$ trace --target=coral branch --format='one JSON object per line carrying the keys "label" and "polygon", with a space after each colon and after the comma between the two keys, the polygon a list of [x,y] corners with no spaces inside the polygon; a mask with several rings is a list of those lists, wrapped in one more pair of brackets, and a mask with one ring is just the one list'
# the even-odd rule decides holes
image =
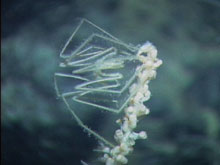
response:
{"label": "coral branch", "polygon": [[134,132],[134,130],[137,126],[139,116],[147,115],[149,113],[149,109],[142,103],[150,99],[150,93],[148,86],[150,80],[156,77],[156,70],[163,62],[157,58],[157,49],[149,42],[147,42],[139,48],[137,55],[138,60],[143,64],[136,69],[137,80],[130,88],[130,94],[135,94],[130,100],[128,106],[124,110],[125,115],[124,115],[123,119],[118,119],[116,122],[120,125],[120,129],[116,130],[114,137],[118,145],[112,148],[106,146],[102,146],[102,150],[105,154],[101,159],[106,165],[110,165],[127,164],[129,160],[125,157],[133,151],[133,147],[137,139],[146,139],[147,135],[145,131],[142,131],[138,133]]}

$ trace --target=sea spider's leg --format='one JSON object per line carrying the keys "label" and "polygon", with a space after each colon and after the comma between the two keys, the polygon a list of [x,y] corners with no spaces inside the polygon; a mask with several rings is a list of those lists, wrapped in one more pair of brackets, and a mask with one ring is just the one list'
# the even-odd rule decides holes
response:
{"label": "sea spider's leg", "polygon": [[66,77],[78,79],[86,81],[89,81],[89,79],[76,75],[71,74],[59,73],[55,73],[55,76]]}
{"label": "sea spider's leg", "polygon": [[[75,89],[80,90],[94,91],[101,92],[101,91],[103,92],[118,93],[116,90],[105,90],[107,89],[117,87],[120,85],[116,80],[121,79],[122,77],[121,73],[120,75],[119,73],[117,77],[112,77],[100,79],[99,80],[89,81],[76,86]],[[117,83],[113,85],[106,85],[102,87],[93,88],[89,88],[85,86],[96,84],[99,84],[109,82],[111,82],[112,81]]]}
{"label": "sea spider's leg", "polygon": [[57,77],[63,77],[70,78],[79,79],[85,81],[89,81],[89,80],[83,77],[71,74],[57,73],[55,73],[54,76],[54,83],[55,89],[57,96],[59,96],[60,98],[61,94],[61,93],[58,86],[57,81]]}
{"label": "sea spider's leg", "polygon": [[[81,57],[85,56],[88,56],[96,54],[104,50],[105,48],[100,47],[91,45],[90,47],[89,45],[89,47],[85,49],[80,52],[77,53],[76,56],[83,56]],[[92,49],[96,49],[98,51],[94,51],[90,53],[86,53],[84,52],[88,51]]]}
{"label": "sea spider's leg", "polygon": [[[87,94],[87,93],[96,92],[109,92],[114,93],[115,91],[113,90],[109,91],[111,90],[107,90],[105,89],[110,88],[118,86],[118,84],[117,84],[110,86],[111,85],[107,86],[101,87],[91,90],[93,89],[85,88],[76,88],[78,87],[74,88],[79,91],[69,92],[64,92],[64,93],[60,91],[57,84],[57,80],[56,77],[62,77],[73,78],[77,78],[82,80],[80,76],[80,78],[75,76],[76,75],[72,75],[60,73],[55,73],[54,78],[55,88],[57,95],[57,96],[62,97],[73,97],[73,99],[74,101],[89,105],[92,105],[92,103],[86,102],[84,102],[79,99],[77,99],[78,97],[74,95],[80,94],[81,96]],[[118,111],[113,109],[107,108],[103,108],[103,109],[109,111],[118,113],[116,112]],[[106,82],[108,80],[104,79],[106,80],[101,80]],[[100,106],[99,106],[100,109],[102,107]],[[98,106],[99,105],[95,106],[96,107],[98,107]],[[112,81],[110,78],[109,81],[111,80]],[[86,79],[85,81],[87,81]],[[94,107],[94,104],[93,105]]]}
{"label": "sea spider's leg", "polygon": [[[79,60],[71,62],[66,60],[63,62],[61,62],[59,66],[63,68],[68,67],[73,67],[88,66],[92,64],[90,63],[83,63],[94,58],[98,58],[97,57],[102,55],[108,51],[110,51],[109,49],[105,50],[103,50],[105,48],[102,48],[102,50],[101,49],[98,51],[93,52],[89,53],[81,54],[84,52],[95,47],[91,46],[88,48],[87,48],[76,54],[76,56],[84,57],[85,56],[86,58]],[[89,57],[86,57],[87,56]]]}
{"label": "sea spider's leg", "polygon": [[111,38],[115,40],[117,40],[121,42],[123,41],[120,41],[120,40],[109,33],[107,32],[103,29],[99,27],[90,21],[84,18],[81,20],[84,22],[86,22],[94,27],[99,30],[103,33],[110,37]]}
{"label": "sea spider's leg", "polygon": [[[85,19],[82,19],[78,25],[75,29],[72,34],[67,41],[64,46],[60,53],[60,57],[66,59],[64,58],[68,58],[68,56],[63,54],[69,44],[72,40],[75,35],[83,24],[85,22],[89,23],[90,24],[104,33],[116,40],[118,40],[117,38],[106,32],[102,29],[95,25],[89,21]],[[88,37],[87,41],[89,39]]]}
{"label": "sea spider's leg", "polygon": [[[102,58],[100,59],[104,59],[103,58],[108,56],[111,55],[115,55],[115,52],[108,53],[108,52],[112,50],[112,48],[110,49],[108,49],[104,51],[93,56],[91,56],[88,58],[78,61],[75,62],[75,61],[68,64],[66,65],[73,66],[76,64],[83,63],[83,62],[87,62],[89,60],[96,58],[100,56],[105,56]],[[91,71],[95,71],[99,69],[99,65],[98,67],[99,63],[97,62],[94,63],[88,66],[81,68],[78,69],[73,71],[73,73],[83,73]],[[107,52],[108,54],[106,54]]]}
{"label": "sea spider's leg", "polygon": [[[111,88],[117,87],[121,84],[118,83],[118,80],[122,78],[122,75],[116,74],[114,74],[118,76],[112,77],[110,77],[98,80],[93,81],[89,81],[84,83],[77,86],[76,89],[81,90],[93,92],[105,92],[119,94],[123,93],[132,83],[135,80],[136,76],[136,72],[129,80],[121,90],[111,90]],[[107,110],[112,112],[119,113],[125,108],[131,98],[135,92],[132,92],[130,96],[124,103],[119,110],[112,109],[98,105],[97,105],[87,102],[81,100],[76,97],[74,99],[75,101],[90,105]],[[105,86],[101,88],[88,88],[85,86],[91,85],[97,83],[105,83],[107,81],[115,81],[116,83],[115,85],[111,85]]]}
{"label": "sea spider's leg", "polygon": [[80,52],[77,53],[77,56],[93,48],[93,46],[90,46]]}
{"label": "sea spider's leg", "polygon": [[[100,38],[107,41],[111,42],[115,44],[121,45],[127,48],[131,51],[135,51],[134,50],[136,51],[137,49],[136,47],[132,47],[126,44],[119,40],[115,40],[111,38],[101,35],[94,33],[92,34],[78,47],[68,56],[66,55],[63,57],[64,56],[59,56],[65,58],[67,61],[71,61],[74,56],[76,56],[81,49],[87,45],[85,44],[89,44],[90,41],[95,37]],[[61,53],[63,53],[68,45],[71,41],[72,39],[71,37],[70,41],[66,42],[69,43],[66,45],[65,46]]]}
{"label": "sea spider's leg", "polygon": [[103,33],[114,40],[119,42],[119,44],[120,42],[122,46],[123,45],[130,50],[137,50],[137,47],[133,46],[134,45],[129,45],[122,41],[116,37],[107,32],[103,29],[100,27],[99,27],[90,21],[84,18],[81,20],[84,22],[86,22],[102,32]]}
{"label": "sea spider's leg", "polygon": [[63,75],[61,74],[55,74],[54,78],[55,84],[55,89],[58,96],[62,98],[62,99],[66,105],[68,109],[71,113],[75,119],[79,126],[86,130],[89,134],[91,134],[96,138],[107,145],[111,147],[113,147],[115,146],[103,137],[98,134],[94,131],[92,130],[82,122],[82,120],[78,117],[74,111],[70,106],[67,100],[65,99],[68,97],[73,96],[78,93],[82,93],[82,91],[72,92],[60,93],[59,89],[58,89],[56,77],[57,76],[75,78],[75,77],[64,74]]}
{"label": "sea spider's leg", "polygon": [[[76,56],[76,55],[82,48],[86,46],[86,44],[87,44],[91,41],[93,41],[91,40],[95,37],[98,37],[98,34],[92,34],[78,47],[67,57],[67,61],[71,61],[74,56]],[[111,39],[105,38],[109,41]]]}
{"label": "sea spider's leg", "polygon": [[96,104],[90,102],[84,101],[80,99],[79,100],[77,96],[75,96],[74,98],[73,96],[73,100],[80,103],[95,107],[100,109],[104,111],[107,111],[118,114],[120,112],[118,110],[110,108]]}
{"label": "sea spider's leg", "polygon": [[[121,108],[117,110],[115,109],[113,109],[106,107],[91,103],[83,101],[79,99],[77,99],[77,96],[73,98],[76,98],[73,100],[86,104],[91,105],[96,107],[101,108],[108,111],[116,113],[120,113],[127,105],[132,97],[134,96],[135,92],[136,91],[133,91],[121,107]],[[120,94],[124,92],[131,84],[134,80],[136,76],[137,75],[133,75],[132,77],[125,86],[126,87],[123,87],[120,91],[114,90],[107,90],[109,91],[101,90],[101,91]],[[86,89],[88,91],[99,91],[99,89],[89,89],[83,88]],[[117,102],[117,100],[114,101]]]}
{"label": "sea spider's leg", "polygon": [[[73,97],[73,101],[74,100],[81,103],[93,106],[99,108],[103,109],[104,110],[116,113],[120,113],[127,105],[131,98],[134,96],[135,92],[134,90],[134,92],[130,94],[130,95],[121,107],[121,108],[117,110],[118,109],[114,109],[106,107],[92,103],[80,100],[78,97],[78,96]],[[122,89],[118,91],[119,90],[105,90],[104,87],[100,88],[96,88],[92,89],[88,88],[79,88],[79,89],[88,91],[82,94],[84,95],[87,94],[89,92],[107,92],[111,93],[120,94],[124,92],[131,84],[135,78],[136,76],[134,75],[129,81]],[[118,83],[114,86],[118,86],[118,84],[121,85]],[[111,89],[111,86],[108,86],[105,88],[110,87]],[[118,102],[116,99],[115,102]]]}
{"label": "sea spider's leg", "polygon": [[[103,57],[102,57],[94,63],[90,65],[89,64],[84,67],[78,69],[73,71],[73,73],[81,73],[88,72],[92,71],[97,72],[97,75],[108,77],[113,77],[118,74],[111,73],[113,74],[107,73],[103,73],[102,70],[115,69],[122,68],[123,66],[124,60],[131,60],[130,58],[128,59],[119,58],[116,60],[111,60],[110,57],[112,57],[116,55],[117,54],[117,50],[114,46],[103,51],[100,51],[98,54],[94,53],[94,56],[91,56],[85,59],[67,63],[67,66],[73,66],[79,63],[79,62],[81,63],[89,60],[101,56],[99,55],[103,55]],[[105,60],[108,58],[109,58],[109,60]],[[114,52],[109,52],[112,51]],[[116,56],[115,58],[117,58]]]}
{"label": "sea spider's leg", "polygon": [[78,55],[81,57],[91,56],[102,52],[104,50],[99,50],[99,51],[88,53]]}
{"label": "sea spider's leg", "polygon": [[69,65],[74,65],[78,63],[82,63],[87,61],[98,57],[104,55],[109,52],[113,51],[113,48],[112,47],[107,49],[103,51],[101,51],[101,52],[96,54],[92,56],[90,56],[86,58],[79,60],[71,62],[68,62]]}
{"label": "sea spider's leg", "polygon": [[78,25],[70,37],[65,44],[63,48],[60,53],[60,57],[66,59],[64,58],[68,58],[68,56],[63,54],[69,44],[75,35],[82,25],[84,21],[82,21],[84,20],[80,21],[79,25]]}
{"label": "sea spider's leg", "polygon": [[[78,93],[80,94],[72,97],[73,101],[80,102],[78,103],[84,104],[98,108],[102,110],[107,111],[114,113],[119,113],[117,109],[115,109],[107,107],[93,103],[86,101],[85,101],[79,98],[87,94],[91,93],[91,91],[85,91],[87,92]],[[112,102],[119,102],[116,100],[112,100]]]}
{"label": "sea spider's leg", "polygon": [[[127,87],[130,83],[127,83],[125,87],[121,90],[120,91],[114,90],[109,90],[108,88],[118,87],[119,84],[117,82],[116,84],[111,86],[111,85],[106,86],[92,89],[88,88],[85,88],[85,86],[93,83],[99,83],[109,81],[113,81],[118,79],[122,79],[121,78],[119,75],[117,78],[107,78],[99,80],[93,81],[88,81],[89,80],[79,76],[76,76],[71,74],[55,73],[55,77],[54,75],[55,81],[55,89],[58,96],[63,96],[68,97],[78,94],[76,93],[81,93],[83,92],[79,90],[83,90],[88,92],[104,92],[117,93],[119,94],[123,92]],[[76,89],[80,91],[74,92],[68,92],[60,94],[60,91],[59,91],[56,78],[57,76],[60,77],[64,77],[75,78],[83,80],[88,82],[77,86]],[[78,102],[94,106],[102,109],[105,110],[116,113],[120,113],[121,111],[126,105],[132,96],[133,95],[131,95],[119,110],[117,110],[113,109],[98,105],[87,102],[81,100],[76,96],[72,99]],[[133,77],[131,80],[130,78],[130,82],[132,82]],[[87,93],[82,93],[85,95]]]}
{"label": "sea spider's leg", "polygon": [[[65,77],[75,78],[87,81],[75,87],[76,90],[81,90],[89,92],[105,92],[121,94],[122,93],[129,87],[134,80],[136,76],[136,74],[133,75],[121,90],[109,90],[112,88],[117,87],[121,84],[118,83],[118,80],[122,78],[122,75],[120,74],[114,74],[118,76],[112,77],[110,77],[98,80],[90,81],[89,80],[82,77],[70,74],[57,73],[56,76],[60,76]],[[134,95],[132,93],[131,96],[127,99],[119,110],[117,110],[105,107],[87,102],[80,100],[77,96],[75,97],[74,98],[75,101],[85,104],[91,105],[96,107],[101,108],[105,110],[117,113],[120,113],[127,104],[132,96]],[[91,85],[97,83],[104,83],[107,81],[114,81],[117,83],[113,85],[108,85],[103,87],[93,88],[86,88],[87,85]],[[67,96],[68,94],[68,96],[75,95],[76,92],[69,92],[64,94]],[[55,86],[57,86],[56,84]]]}
{"label": "sea spider's leg", "polygon": [[[84,87],[90,85],[97,83],[103,83],[101,82],[105,83],[107,81],[117,81],[123,78],[123,75],[119,74],[120,73],[115,73],[115,75],[111,77],[101,79],[92,81],[89,81],[82,84],[76,86],[77,89],[84,90],[90,90],[94,91],[99,90],[101,89],[97,89],[95,88],[93,89]],[[127,82],[124,87],[120,90],[111,90],[112,93],[116,93],[120,94],[124,92],[131,84],[135,79],[136,78],[136,74],[134,74]],[[118,85],[113,87],[119,87],[117,86],[121,84],[118,83],[116,84]]]}
{"label": "sea spider's leg", "polygon": [[[93,81],[88,82],[88,84],[82,84],[82,85],[75,88],[75,89],[79,91],[71,92],[67,92],[60,94],[60,92],[57,85],[56,79],[55,80],[55,88],[58,96],[67,97],[73,97],[73,100],[80,103],[85,104],[99,108],[100,108],[107,111],[115,113],[120,113],[128,103],[131,98],[132,96],[133,98],[133,94],[132,93],[129,97],[121,107],[119,110],[110,108],[103,106],[95,104],[81,100],[79,97],[80,96],[84,95],[88,93],[95,92],[102,92],[117,93],[119,94],[123,92],[126,88],[126,86],[129,86],[129,83],[127,83],[125,87],[121,90],[120,91],[114,90],[110,90],[107,88],[111,88],[116,87],[120,84],[116,83],[116,84],[111,86],[111,85],[106,86],[92,89],[88,88],[85,88],[84,86],[89,84],[98,82],[103,82],[115,80],[115,77],[114,79],[110,78],[107,79],[96,81],[91,82]],[[73,75],[64,74],[60,73],[56,73],[55,76],[55,79],[56,77],[56,76],[61,77],[77,78],[79,78]],[[82,90],[85,91],[87,92],[82,92]],[[130,81],[132,82],[132,78]],[[117,102],[117,100],[114,101]],[[120,78],[119,76],[118,79]],[[81,95],[76,95],[79,94]]]}
{"label": "sea spider's leg", "polygon": [[82,120],[78,117],[74,111],[70,106],[68,102],[64,96],[62,95],[61,95],[63,100],[66,105],[68,109],[75,119],[78,125],[84,129],[87,133],[91,134],[96,138],[107,145],[111,147],[114,147],[114,145],[103,137],[101,136],[91,129],[86,125],[82,122]]}

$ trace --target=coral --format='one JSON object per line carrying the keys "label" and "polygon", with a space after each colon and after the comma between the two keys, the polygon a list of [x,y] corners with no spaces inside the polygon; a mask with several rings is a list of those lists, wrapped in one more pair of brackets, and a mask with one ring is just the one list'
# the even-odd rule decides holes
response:
{"label": "coral", "polygon": [[157,57],[157,51],[155,47],[149,42],[148,42],[141,46],[137,54],[138,59],[143,63],[136,70],[137,78],[137,82],[133,84],[130,88],[130,94],[135,93],[129,102],[128,107],[125,108],[124,113],[125,113],[124,118],[116,121],[120,126],[120,129],[116,130],[114,137],[118,144],[113,148],[102,146],[102,151],[105,153],[102,159],[102,161],[106,162],[106,165],[127,164],[128,160],[125,156],[129,154],[129,153],[133,151],[133,147],[137,139],[146,139],[147,135],[145,131],[142,131],[138,133],[134,132],[134,130],[137,126],[138,120],[140,116],[146,115],[149,113],[149,109],[144,106],[143,102],[147,101],[150,97],[150,92],[148,86],[151,79],[156,77],[156,70],[163,62],[155,57]]}

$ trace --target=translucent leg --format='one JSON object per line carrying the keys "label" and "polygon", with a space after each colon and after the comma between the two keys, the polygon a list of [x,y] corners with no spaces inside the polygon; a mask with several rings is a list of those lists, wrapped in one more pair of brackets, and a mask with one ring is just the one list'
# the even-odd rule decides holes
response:
{"label": "translucent leg", "polygon": [[[67,41],[62,50],[61,49],[60,57],[66,59],[67,57],[70,61],[72,58],[72,57],[76,55],[80,50],[81,49],[87,44],[95,37],[100,38],[107,41],[120,45],[121,45],[132,51],[136,51],[137,49],[138,48],[127,44],[115,37],[110,34],[101,28],[95,25],[91,22],[85,19],[82,19],[79,24],[74,31],[70,37]],[[70,56],[68,55],[64,55],[64,53],[67,48],[67,47],[70,43],[76,34],[79,30],[80,28],[85,22],[91,25],[95,28],[97,29],[105,35],[96,34],[92,34],[77,48],[72,52]]]}
{"label": "translucent leg", "polygon": [[62,96],[62,98],[68,109],[75,119],[79,126],[83,128],[84,130],[90,134],[91,134],[96,138],[107,145],[111,147],[114,147],[114,145],[103,137],[98,134],[94,131],[90,129],[87,125],[84,124],[80,118],[76,115],[74,111],[70,106],[64,96]]}

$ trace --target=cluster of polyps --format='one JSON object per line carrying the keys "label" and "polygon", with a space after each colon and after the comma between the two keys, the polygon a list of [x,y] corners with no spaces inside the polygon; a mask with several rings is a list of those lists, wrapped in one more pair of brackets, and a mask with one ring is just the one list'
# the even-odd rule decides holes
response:
{"label": "cluster of polyps", "polygon": [[116,121],[120,126],[120,129],[116,130],[114,137],[118,144],[118,145],[112,148],[107,147],[103,147],[103,152],[105,153],[102,159],[107,165],[127,164],[128,161],[126,157],[129,153],[133,151],[133,147],[137,139],[146,139],[147,135],[145,131],[142,131],[138,133],[134,132],[134,130],[137,126],[139,116],[147,115],[149,113],[149,109],[144,106],[143,102],[148,100],[150,97],[150,92],[148,86],[150,80],[156,77],[156,69],[162,64],[161,60],[157,59],[157,49],[149,42],[148,42],[141,46],[137,54],[137,59],[143,64],[136,69],[137,81],[130,88],[130,92],[133,96],[130,101],[128,106],[125,110],[125,115],[123,118]]}

